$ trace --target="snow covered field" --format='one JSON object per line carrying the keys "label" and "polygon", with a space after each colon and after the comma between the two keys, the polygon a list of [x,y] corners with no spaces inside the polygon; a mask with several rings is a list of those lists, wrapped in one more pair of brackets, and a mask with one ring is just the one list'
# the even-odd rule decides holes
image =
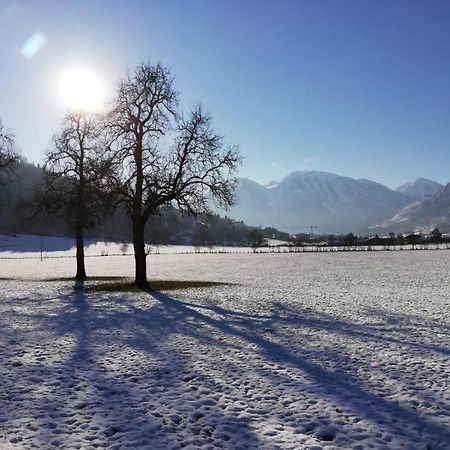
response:
{"label": "snow covered field", "polygon": [[[44,281],[46,277],[66,277],[74,274],[74,259],[20,260],[1,260],[0,341],[0,448],[227,449],[449,449],[450,443],[450,255],[449,251],[356,253],[149,255],[149,274],[155,279],[219,281],[232,284],[152,293],[75,291],[71,281]],[[132,256],[98,258],[87,258],[89,275],[133,275]]]}
{"label": "snow covered field", "polygon": [[[0,259],[32,258],[39,259],[41,255],[41,249],[43,259],[48,258],[52,258],[75,257],[76,251],[75,239],[64,237],[29,235],[0,235]],[[218,245],[214,246],[174,245],[152,245],[148,250],[152,254],[174,254],[223,252],[234,253],[248,253],[253,251],[248,247],[235,247]],[[124,248],[121,242],[110,242],[101,240],[85,239],[85,253],[86,257],[132,254],[133,249],[132,243],[128,242]],[[269,239],[268,244],[273,247],[285,244],[287,242],[273,239]],[[260,252],[281,251],[279,247],[274,248],[262,247],[257,250]]]}
{"label": "snow covered field", "polygon": [[[67,237],[41,236],[35,235],[0,235],[0,259],[35,259],[60,258],[75,257],[76,251],[75,240]],[[268,246],[254,248],[246,246],[205,245],[201,246],[187,245],[152,245],[147,249],[150,254],[178,254],[201,253],[272,253],[324,251],[352,251],[353,247],[316,247],[315,245],[295,248],[286,247],[287,242],[274,239],[266,239]],[[85,239],[85,257],[132,255],[133,251],[133,243],[110,242],[101,240]],[[437,249],[449,250],[448,244],[431,244],[429,245],[416,245],[415,250],[433,250]],[[366,250],[379,251],[384,250],[386,246],[367,246],[358,248],[358,251]],[[401,246],[390,246],[388,250],[411,250],[411,244]]]}

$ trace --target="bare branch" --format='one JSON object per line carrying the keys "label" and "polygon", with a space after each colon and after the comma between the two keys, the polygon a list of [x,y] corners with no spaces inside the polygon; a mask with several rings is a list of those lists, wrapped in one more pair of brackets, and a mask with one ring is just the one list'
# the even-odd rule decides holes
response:
{"label": "bare branch", "polygon": [[0,170],[3,169],[9,172],[13,169],[15,164],[17,164],[20,160],[20,154],[15,144],[15,136],[9,131],[4,128],[0,118]]}

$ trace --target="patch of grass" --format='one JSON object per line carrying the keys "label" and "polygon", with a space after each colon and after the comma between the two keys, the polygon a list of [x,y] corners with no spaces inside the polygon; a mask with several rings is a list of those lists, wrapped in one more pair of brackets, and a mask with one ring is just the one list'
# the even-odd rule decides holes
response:
{"label": "patch of grass", "polygon": [[222,286],[231,285],[231,283],[210,281],[186,280],[151,280],[150,285],[153,290],[174,290],[178,289],[199,288],[204,288],[218,286]]}
{"label": "patch of grass", "polygon": [[[93,277],[89,277],[85,280],[86,282],[93,281],[107,281],[124,280],[124,277],[120,276],[95,276]],[[42,280],[36,280],[39,281],[47,281],[54,282],[65,281],[69,281],[74,282],[76,278],[72,277],[57,277],[53,278],[46,278]]]}
{"label": "patch of grass", "polygon": [[[149,284],[152,291],[176,290],[181,289],[213,287],[223,285],[229,285],[230,283],[217,282],[211,281],[185,280],[150,280]],[[131,279],[123,279],[102,282],[93,284],[89,283],[89,280],[93,280],[93,278],[88,280],[84,288],[89,291],[120,292],[139,292],[142,290],[135,285]]]}
{"label": "patch of grass", "polygon": [[[125,278],[118,278],[118,279],[107,281],[109,280],[94,280],[88,279],[83,286],[83,290],[89,291],[104,292],[137,292],[141,291],[133,282],[131,279]],[[101,281],[93,283],[89,281]]]}
{"label": "patch of grass", "polygon": [[[82,282],[80,288],[86,291],[111,292],[141,292],[142,290],[136,286],[131,278],[126,278],[119,276],[93,276],[88,278]],[[212,281],[186,280],[150,280],[149,284],[151,290],[155,291],[176,290],[181,289],[213,287],[223,285],[230,285],[231,283],[218,282]],[[76,283],[74,277],[55,277],[53,278],[38,279],[18,278],[0,278],[0,280],[13,280],[24,281],[47,282],[65,282]]]}

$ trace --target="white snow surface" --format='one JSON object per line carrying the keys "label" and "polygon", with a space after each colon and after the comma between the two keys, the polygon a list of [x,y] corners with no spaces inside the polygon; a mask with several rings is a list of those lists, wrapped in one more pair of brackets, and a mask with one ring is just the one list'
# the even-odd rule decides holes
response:
{"label": "white snow surface", "polygon": [[[450,449],[450,319],[450,252],[443,250],[424,252],[366,252],[358,253],[149,255],[148,260],[149,279],[205,280],[232,283],[210,287],[151,293],[94,292],[74,289],[72,282],[44,280],[74,274],[74,260],[69,258],[36,260],[27,259],[1,260],[0,318],[0,449],[60,448],[69,449],[413,449]],[[133,275],[133,256],[86,259],[89,275]]]}

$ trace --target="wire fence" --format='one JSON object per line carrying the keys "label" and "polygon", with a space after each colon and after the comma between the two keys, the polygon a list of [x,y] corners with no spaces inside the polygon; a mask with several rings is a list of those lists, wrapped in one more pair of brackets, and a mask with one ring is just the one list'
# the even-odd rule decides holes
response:
{"label": "wire fence", "polygon": [[[198,248],[190,250],[181,250],[177,251],[173,247],[169,250],[164,248],[156,248],[149,252],[147,256],[170,255],[204,255],[208,254],[212,255],[223,254],[258,254],[319,253],[342,252],[381,252],[404,251],[421,251],[450,250],[450,243],[446,244],[416,244],[394,245],[354,245],[350,246],[340,245],[315,245],[293,246],[283,246],[283,245],[267,247],[241,247],[239,248],[222,246],[211,248]],[[35,254],[28,254],[21,256],[17,254],[11,255],[2,255],[0,252],[0,260],[7,260],[36,259],[40,260],[49,259],[76,258],[76,254],[60,255],[53,255],[49,252],[37,253]],[[102,251],[101,253],[95,254],[86,254],[85,258],[121,257],[130,256],[134,256],[134,253],[124,252],[112,252]]]}

